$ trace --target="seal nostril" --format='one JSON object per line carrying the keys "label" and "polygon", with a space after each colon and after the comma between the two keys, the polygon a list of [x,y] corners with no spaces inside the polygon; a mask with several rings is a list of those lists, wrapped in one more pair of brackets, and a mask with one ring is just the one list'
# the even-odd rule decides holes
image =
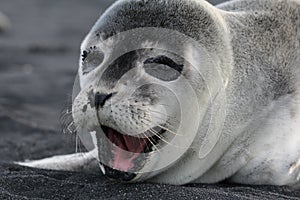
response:
{"label": "seal nostril", "polygon": [[104,94],[97,92],[95,95],[95,106],[98,111],[99,107],[103,107],[106,101],[112,97],[113,93],[109,94]]}

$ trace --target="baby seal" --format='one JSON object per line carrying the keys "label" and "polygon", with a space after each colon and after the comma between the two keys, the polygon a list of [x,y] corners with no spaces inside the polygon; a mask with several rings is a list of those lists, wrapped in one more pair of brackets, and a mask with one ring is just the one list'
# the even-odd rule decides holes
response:
{"label": "baby seal", "polygon": [[145,181],[174,184],[199,183],[214,183],[226,180],[236,183],[249,184],[294,185],[300,182],[300,96],[299,92],[300,74],[300,0],[234,0],[214,7],[206,1],[196,0],[118,0],[100,18],[82,43],[79,73],[79,90],[75,92],[72,113],[77,131],[83,141],[92,141],[92,145],[88,144],[90,152],[49,158],[37,161],[32,161],[18,164],[33,167],[64,170],[79,170],[89,165],[99,164],[103,173],[112,179],[134,182]]}

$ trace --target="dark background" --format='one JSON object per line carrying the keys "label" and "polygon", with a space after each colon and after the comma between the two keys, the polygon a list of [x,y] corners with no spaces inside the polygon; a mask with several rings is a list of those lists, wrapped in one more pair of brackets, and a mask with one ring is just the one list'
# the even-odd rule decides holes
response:
{"label": "dark background", "polygon": [[[263,186],[259,187],[228,185],[229,184],[213,185],[174,186],[151,184],[124,184],[114,183],[99,175],[79,173],[59,172],[26,168],[13,165],[11,161],[22,161],[26,159],[37,159],[58,154],[65,154],[75,152],[74,136],[62,134],[59,117],[62,110],[70,105],[70,98],[72,91],[72,87],[77,71],[79,55],[79,48],[81,41],[100,15],[113,1],[103,0],[0,0],[0,10],[8,16],[11,22],[12,28],[8,31],[0,34],[0,199],[89,199],[213,199],[298,199],[300,193],[286,187],[275,187]],[[210,1],[215,3],[220,1]]]}

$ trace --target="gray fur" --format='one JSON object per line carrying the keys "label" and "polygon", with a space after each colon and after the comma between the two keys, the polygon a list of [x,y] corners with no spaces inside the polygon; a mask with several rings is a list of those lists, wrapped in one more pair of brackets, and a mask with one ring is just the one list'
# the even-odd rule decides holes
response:
{"label": "gray fur", "polygon": [[[236,0],[214,7],[205,1],[195,0],[119,0],[101,16],[83,43],[82,51],[121,32],[141,27],[157,27],[170,29],[178,31],[194,39],[207,50],[220,68],[227,97],[227,111],[220,138],[206,157],[199,159],[199,147],[203,137],[201,130],[206,129],[211,115],[215,115],[209,108],[205,109],[205,114],[191,148],[171,166],[166,169],[150,174],[142,174],[135,181],[149,179],[154,182],[177,184],[183,184],[192,182],[213,183],[229,179],[233,182],[251,184],[293,185],[300,181],[300,149],[298,145],[300,141],[299,128],[300,120],[299,70],[300,60],[300,0]],[[86,107],[87,99],[91,87],[103,93],[110,93],[119,92],[116,81],[125,73],[119,67],[118,62],[125,63],[129,70],[131,61],[134,56],[115,61],[104,73],[103,80],[97,80],[102,67],[111,62],[111,55],[106,55],[107,59],[86,78],[81,74],[82,91],[75,102],[73,109],[74,115],[81,119],[77,122],[82,126],[96,126],[94,113],[92,106]],[[200,102],[205,91],[202,87],[202,80],[194,74],[191,69],[186,69],[185,74],[197,90],[197,94]],[[104,124],[114,126],[109,122],[112,117],[108,107],[116,105],[110,104],[99,112]],[[152,88],[154,92],[142,92],[133,98],[155,96],[156,89]],[[114,98],[123,99],[127,97],[116,94]],[[98,149],[104,148],[99,141]],[[129,76],[126,80],[132,80],[134,76]],[[85,114],[81,113],[84,106]],[[144,101],[150,105],[156,104]],[[101,149],[99,155],[101,161]],[[140,121],[136,120],[137,126]]]}

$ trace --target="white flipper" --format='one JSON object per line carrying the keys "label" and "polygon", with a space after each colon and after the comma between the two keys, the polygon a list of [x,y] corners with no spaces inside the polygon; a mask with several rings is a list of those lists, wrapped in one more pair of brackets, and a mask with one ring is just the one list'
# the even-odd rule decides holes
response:
{"label": "white flipper", "polygon": [[[66,155],[55,156],[39,160],[20,162],[16,162],[14,163],[23,166],[34,168],[45,169],[53,170],[72,171],[84,171],[95,172],[100,171],[100,169],[98,163],[98,155],[96,149],[89,152],[83,153],[78,153]],[[95,168],[97,169],[99,170],[95,170]]]}

